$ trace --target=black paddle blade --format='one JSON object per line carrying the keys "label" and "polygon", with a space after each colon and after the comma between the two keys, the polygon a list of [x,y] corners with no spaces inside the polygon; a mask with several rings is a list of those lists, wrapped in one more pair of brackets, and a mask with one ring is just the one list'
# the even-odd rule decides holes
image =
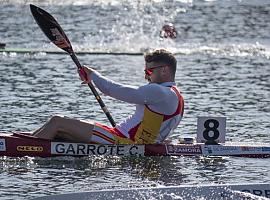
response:
{"label": "black paddle blade", "polygon": [[69,40],[61,27],[55,19],[54,17],[44,10],[34,5],[30,4],[30,8],[33,16],[35,20],[41,29],[44,33],[55,45],[69,53],[72,53],[73,51],[71,44]]}

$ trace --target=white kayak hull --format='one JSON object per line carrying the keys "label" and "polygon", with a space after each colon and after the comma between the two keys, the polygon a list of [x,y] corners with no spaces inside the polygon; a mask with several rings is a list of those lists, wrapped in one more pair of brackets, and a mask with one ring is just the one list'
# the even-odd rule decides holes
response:
{"label": "white kayak hull", "polygon": [[100,200],[123,199],[160,199],[164,200],[169,199],[209,199],[213,200],[228,199],[236,200],[251,199],[259,199],[255,197],[260,195],[260,199],[266,199],[270,198],[270,184],[219,184],[215,185],[201,185],[197,186],[191,185],[176,186],[170,187],[143,188],[127,189],[122,189],[118,190],[114,189],[110,190],[93,191],[87,192],[70,193],[57,195],[53,195],[36,198],[36,200],[72,200],[76,199],[85,200],[91,199]]}

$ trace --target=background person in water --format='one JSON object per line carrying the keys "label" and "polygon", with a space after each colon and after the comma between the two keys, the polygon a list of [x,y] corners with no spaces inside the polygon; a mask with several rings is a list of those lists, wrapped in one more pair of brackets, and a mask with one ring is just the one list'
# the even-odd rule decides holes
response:
{"label": "background person in water", "polygon": [[177,33],[176,29],[172,23],[169,23],[165,24],[162,28],[160,32],[160,37],[163,38],[168,38],[175,39],[177,37]]}

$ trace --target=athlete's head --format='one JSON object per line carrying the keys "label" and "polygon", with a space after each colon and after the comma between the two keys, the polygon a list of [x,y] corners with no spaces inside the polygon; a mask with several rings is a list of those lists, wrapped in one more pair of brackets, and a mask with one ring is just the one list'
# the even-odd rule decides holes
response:
{"label": "athlete's head", "polygon": [[160,37],[163,38],[169,38],[173,39],[177,37],[177,32],[173,24],[171,23],[167,23],[169,24],[165,24],[162,28],[160,32]]}
{"label": "athlete's head", "polygon": [[176,71],[177,61],[173,54],[167,50],[163,49],[158,49],[151,52],[146,53],[144,59],[145,57],[145,78],[151,82],[156,82],[160,83],[161,82],[165,82],[174,81],[174,79]]}

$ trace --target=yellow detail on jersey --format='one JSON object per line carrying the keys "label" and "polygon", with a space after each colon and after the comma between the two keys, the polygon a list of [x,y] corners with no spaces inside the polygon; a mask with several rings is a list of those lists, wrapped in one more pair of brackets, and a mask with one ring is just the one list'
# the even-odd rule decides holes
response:
{"label": "yellow detail on jersey", "polygon": [[144,112],[144,116],[142,121],[138,128],[138,129],[135,135],[135,141],[132,140],[128,138],[123,138],[119,136],[114,135],[115,143],[118,144],[154,144],[156,141],[158,134],[159,136],[159,131],[164,118],[163,115],[156,113],[152,111],[148,108],[145,106]]}
{"label": "yellow detail on jersey", "polygon": [[138,144],[151,144],[155,143],[160,130],[161,125],[163,121],[163,115],[156,113],[152,111],[147,107],[145,106],[143,119],[135,135],[135,143]]}

